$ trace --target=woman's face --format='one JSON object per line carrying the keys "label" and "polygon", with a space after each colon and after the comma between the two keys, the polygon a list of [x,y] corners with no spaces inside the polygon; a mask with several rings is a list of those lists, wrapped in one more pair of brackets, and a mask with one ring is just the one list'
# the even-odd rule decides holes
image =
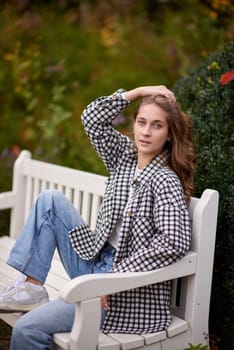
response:
{"label": "woman's face", "polygon": [[138,113],[134,122],[133,130],[134,132],[134,139],[138,152],[138,159],[140,158],[146,164],[149,162],[162,151],[167,140],[169,135],[169,129],[166,112],[158,106],[154,104],[148,104],[144,105],[141,105],[138,111]]}

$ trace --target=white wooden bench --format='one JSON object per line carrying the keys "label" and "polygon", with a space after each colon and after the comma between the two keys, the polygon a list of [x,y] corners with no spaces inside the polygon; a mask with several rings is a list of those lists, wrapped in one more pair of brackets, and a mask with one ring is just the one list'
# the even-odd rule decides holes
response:
{"label": "white wooden bench", "polygon": [[[108,274],[83,276],[70,281],[60,262],[57,254],[55,254],[51,270],[46,281],[46,286],[51,299],[59,297],[70,303],[76,303],[76,317],[71,333],[59,333],[54,335],[55,348],[59,348],[75,350],[123,350],[127,349],[150,350],[181,350],[187,347],[189,342],[196,344],[200,343],[205,344],[208,340],[208,323],[210,298],[218,205],[218,193],[214,190],[206,189],[200,199],[192,198],[189,210],[192,223],[192,240],[191,251],[180,261],[165,268],[149,272],[139,273]],[[5,262],[19,232],[29,213],[31,207],[40,192],[47,188],[54,188],[63,192],[72,202],[89,225],[94,228],[97,216],[97,212],[104,192],[106,177],[63,167],[31,159],[31,153],[23,150],[15,163],[14,167],[12,191],[0,194],[0,209],[11,208],[10,232],[0,239],[0,289],[16,278],[18,272],[8,266]],[[100,334],[100,296],[138,287],[147,284],[157,283],[165,280],[172,280],[172,290],[171,305],[173,316],[172,323],[167,331],[144,335],[116,334]],[[12,326],[21,315],[20,313],[6,314],[1,313],[0,318]]]}

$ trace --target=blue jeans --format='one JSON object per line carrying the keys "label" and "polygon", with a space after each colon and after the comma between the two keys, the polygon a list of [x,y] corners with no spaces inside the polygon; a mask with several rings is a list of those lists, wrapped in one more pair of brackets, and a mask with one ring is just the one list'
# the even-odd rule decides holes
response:
{"label": "blue jeans", "polygon": [[[41,193],[32,209],[28,218],[12,250],[7,263],[24,274],[32,277],[44,283],[51,265],[51,261],[56,247],[64,267],[70,278],[92,273],[104,273],[110,271],[115,252],[114,248],[107,244],[98,255],[93,259],[88,261],[82,260],[72,247],[68,235],[68,231],[84,222],[79,214],[66,197],[56,190],[47,190]],[[71,330],[74,319],[75,309],[74,305],[68,304],[59,299],[50,302],[31,311],[20,318],[16,323],[12,333],[11,344],[11,350],[40,350],[50,349],[52,345],[52,337],[55,332],[67,332]],[[106,314],[103,311],[102,323]]]}

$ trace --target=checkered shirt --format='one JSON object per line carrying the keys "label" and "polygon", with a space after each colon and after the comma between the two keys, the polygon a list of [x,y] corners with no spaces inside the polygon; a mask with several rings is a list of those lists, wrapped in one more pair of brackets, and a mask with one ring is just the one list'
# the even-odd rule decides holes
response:
{"label": "checkered shirt", "polygon": [[[133,181],[137,160],[137,154],[132,140],[116,131],[112,126],[112,122],[130,103],[121,96],[121,89],[112,95],[99,98],[87,106],[82,115],[83,124],[92,144],[104,162],[110,174],[107,181],[105,193],[98,217],[95,232],[91,231],[87,224],[75,228],[68,233],[75,251],[85,260],[93,258],[104,245],[119,219],[123,218],[118,245],[113,265],[112,272],[133,272],[154,270],[168,265],[182,258],[189,250],[191,235],[191,226],[183,191],[178,177],[167,165],[168,155],[166,151],[162,152],[146,166],[138,176],[137,181]],[[166,329],[171,322],[170,305],[170,282],[164,282],[119,293],[109,296],[110,310],[107,315],[102,330],[103,332],[122,333],[151,333]],[[132,185],[133,193],[129,201],[129,192]]]}

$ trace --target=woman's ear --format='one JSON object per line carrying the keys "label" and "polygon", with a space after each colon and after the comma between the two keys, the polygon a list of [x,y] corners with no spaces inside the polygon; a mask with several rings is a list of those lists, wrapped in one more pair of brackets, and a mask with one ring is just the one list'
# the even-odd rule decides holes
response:
{"label": "woman's ear", "polygon": [[168,133],[167,142],[170,143],[172,142],[172,135],[170,130],[168,130]]}

